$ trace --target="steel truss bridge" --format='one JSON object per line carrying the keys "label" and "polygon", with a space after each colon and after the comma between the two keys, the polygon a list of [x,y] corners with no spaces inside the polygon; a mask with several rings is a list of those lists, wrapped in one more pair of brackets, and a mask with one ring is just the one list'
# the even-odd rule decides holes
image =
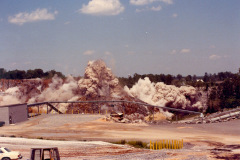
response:
{"label": "steel truss bridge", "polygon": [[[57,109],[54,105],[55,104],[65,103],[72,104],[72,108],[73,106],[73,104],[80,103],[112,103],[110,104],[119,103],[127,103],[136,104],[144,106],[147,106],[155,108],[164,109],[172,111],[185,113],[201,115],[203,114],[201,112],[193,111],[182,109],[173,108],[169,107],[153,105],[141,102],[130,101],[120,100],[97,100],[95,101],[57,101],[41,102],[39,103],[27,104],[28,109],[30,107],[38,107],[38,112],[39,110],[39,106],[44,105],[46,105],[60,114],[64,114],[62,112]],[[47,110],[47,115],[48,113],[48,108]],[[153,110],[154,112],[154,109]]]}

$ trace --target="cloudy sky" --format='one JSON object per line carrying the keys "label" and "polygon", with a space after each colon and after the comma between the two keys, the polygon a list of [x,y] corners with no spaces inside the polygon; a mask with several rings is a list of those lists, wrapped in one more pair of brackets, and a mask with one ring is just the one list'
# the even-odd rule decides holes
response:
{"label": "cloudy sky", "polygon": [[160,74],[160,73],[177,75],[178,74],[186,75],[191,74],[202,75],[206,72],[211,73],[217,73],[223,71],[230,71],[236,73],[240,67],[240,0],[73,0],[69,1],[65,0],[0,0],[0,68],[4,68],[8,70],[19,69],[23,70],[41,68],[45,71],[53,69],[63,72],[64,74],[83,75],[88,60],[103,59],[114,72],[118,76],[125,76],[136,73],[143,74],[147,73]]}

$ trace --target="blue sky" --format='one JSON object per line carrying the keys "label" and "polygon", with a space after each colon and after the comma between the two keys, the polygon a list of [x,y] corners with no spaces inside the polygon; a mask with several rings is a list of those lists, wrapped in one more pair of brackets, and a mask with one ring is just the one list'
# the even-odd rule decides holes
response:
{"label": "blue sky", "polygon": [[236,73],[240,67],[240,0],[80,0],[73,0],[69,1],[63,0],[23,0],[19,1],[13,0],[0,0],[0,67],[9,70],[17,69],[26,70],[30,69],[41,68],[45,71],[53,69],[60,71],[67,75],[72,74],[77,76],[84,74],[84,70],[89,60],[103,59],[117,76],[127,76],[134,73],[145,74],[151,73],[156,74],[161,74],[204,75],[205,72],[212,73],[217,73],[223,71],[230,71]]}

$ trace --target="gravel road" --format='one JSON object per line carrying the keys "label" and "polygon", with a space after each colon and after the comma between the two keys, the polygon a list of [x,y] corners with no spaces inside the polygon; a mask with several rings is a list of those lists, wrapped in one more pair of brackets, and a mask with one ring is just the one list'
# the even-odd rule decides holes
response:
{"label": "gravel road", "polygon": [[[57,115],[44,115],[32,118],[28,121],[14,125],[0,127],[0,136],[6,136],[4,137],[0,137],[0,146],[6,146],[13,150],[18,150],[22,152],[25,157],[29,157],[30,148],[37,147],[58,147],[61,153],[61,159],[97,159],[101,160],[106,159],[173,159],[180,160],[184,159],[188,160],[207,159],[216,159],[216,157],[222,157],[222,159],[232,159],[236,157],[240,160],[240,141],[239,137],[240,133],[239,124],[239,120],[228,122],[213,124],[170,124],[150,125],[142,123],[140,124],[127,124],[108,122],[100,120],[101,115]],[[184,139],[184,148],[180,150],[169,150],[153,151],[145,149],[137,149],[127,145],[116,145],[106,142],[122,140],[139,140],[147,142],[151,140],[168,139]],[[27,139],[19,138],[7,138],[12,136],[28,138]],[[41,140],[43,138],[52,140]]]}
{"label": "gravel road", "polygon": [[[99,160],[116,159],[122,160],[131,159],[159,159],[159,160],[163,159],[167,159],[173,156],[178,157],[177,154],[185,152],[182,150],[166,150],[156,151],[145,149],[137,149],[127,145],[120,145],[99,141],[84,141],[86,142],[78,141],[67,141],[45,140],[34,139],[18,138],[4,137],[0,137],[0,145],[16,151],[20,151],[23,157],[23,160],[29,159],[30,155],[30,148],[47,147],[58,147],[60,152],[61,160],[79,160],[83,159],[87,160],[87,159],[91,160],[95,159]],[[193,156],[194,160],[201,159],[208,159],[205,155],[199,157]]]}

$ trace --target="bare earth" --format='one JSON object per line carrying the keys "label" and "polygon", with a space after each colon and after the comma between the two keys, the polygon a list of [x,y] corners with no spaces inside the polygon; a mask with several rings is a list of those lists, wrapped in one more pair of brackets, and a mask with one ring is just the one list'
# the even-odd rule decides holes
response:
{"label": "bare earth", "polygon": [[[5,146],[21,152],[26,160],[29,156],[30,148],[44,146],[55,146],[59,148],[61,155],[61,159],[115,159],[159,159],[180,160],[184,159],[188,160],[205,159],[240,159],[240,120],[236,120],[228,122],[207,124],[171,124],[149,125],[144,123],[140,124],[127,124],[108,122],[101,120],[102,116],[96,115],[59,115],[44,115],[32,118],[28,121],[14,125],[6,126],[0,128],[0,146]],[[164,150],[156,151],[145,149],[137,149],[127,145],[117,145],[108,143],[106,143],[125,139],[123,140],[139,140],[147,142],[164,139],[184,139],[184,148],[179,150]],[[7,138],[15,136],[27,138],[29,139],[17,138]],[[41,140],[43,138],[52,140]]]}

